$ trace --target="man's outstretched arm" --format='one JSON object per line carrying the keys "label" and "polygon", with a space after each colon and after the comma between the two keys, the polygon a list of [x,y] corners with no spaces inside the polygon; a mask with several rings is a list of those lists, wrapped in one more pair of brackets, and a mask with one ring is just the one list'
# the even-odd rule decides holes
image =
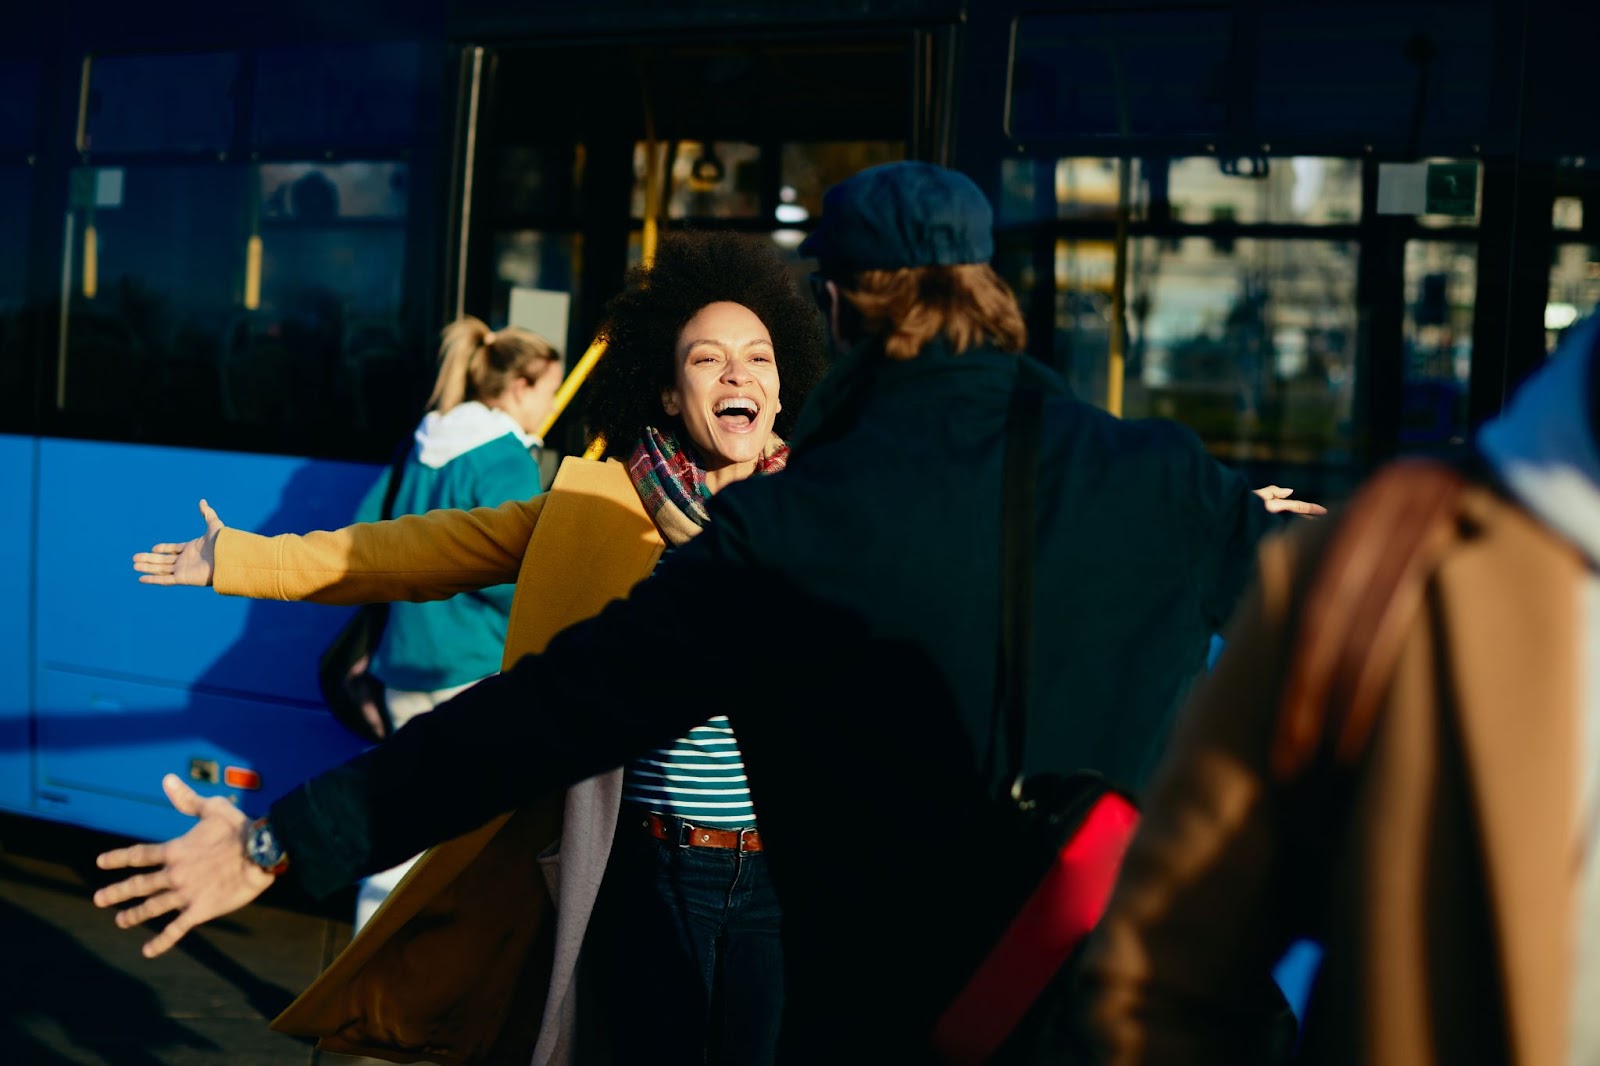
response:
{"label": "man's outstretched arm", "polygon": [[[681,662],[704,653],[695,642],[726,626],[725,589],[751,586],[748,574],[735,578],[697,552],[707,533],[600,615],[558,634],[544,655],[526,657],[511,671],[485,680],[427,715],[419,716],[380,746],[303,784],[274,803],[268,818],[288,857],[287,874],[319,896],[478,826],[499,814],[620,764],[633,755],[680,735],[715,712],[705,689],[638,661],[639,649],[649,649],[650,662]],[[250,903],[271,881],[253,876],[240,834],[245,815],[221,799],[180,803],[174,805],[199,819],[195,827],[177,840],[122,849],[100,856],[102,869],[151,868],[95,894],[96,905],[107,907],[145,898],[117,919],[124,927],[174,911],[174,924],[145,947],[149,956],[168,950],[189,928]]]}

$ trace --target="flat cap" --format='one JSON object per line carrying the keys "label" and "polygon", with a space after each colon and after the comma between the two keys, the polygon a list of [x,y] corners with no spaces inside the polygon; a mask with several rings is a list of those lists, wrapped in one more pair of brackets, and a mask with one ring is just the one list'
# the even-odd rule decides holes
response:
{"label": "flat cap", "polygon": [[923,162],[904,161],[867,168],[826,190],[818,226],[800,246],[800,254],[817,259],[822,273],[839,276],[865,271],[986,263],[993,257],[993,212],[984,194],[970,178],[954,170]]}

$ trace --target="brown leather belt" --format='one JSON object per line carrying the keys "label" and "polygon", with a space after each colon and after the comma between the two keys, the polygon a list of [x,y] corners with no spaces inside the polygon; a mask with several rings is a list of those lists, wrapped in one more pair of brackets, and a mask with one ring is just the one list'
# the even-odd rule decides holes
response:
{"label": "brown leather belt", "polygon": [[755,828],[733,829],[721,829],[692,825],[677,819],[670,819],[654,813],[644,813],[643,826],[657,839],[682,847],[705,847],[736,850],[742,852],[759,852],[763,849],[759,833]]}

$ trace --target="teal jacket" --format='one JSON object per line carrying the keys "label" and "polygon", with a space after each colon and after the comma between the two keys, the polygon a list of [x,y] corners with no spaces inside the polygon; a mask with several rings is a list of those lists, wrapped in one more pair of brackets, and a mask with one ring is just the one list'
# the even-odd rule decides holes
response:
{"label": "teal jacket", "polygon": [[[542,489],[538,465],[530,450],[535,443],[508,415],[469,400],[443,415],[431,411],[417,428],[413,450],[405,464],[392,515],[419,514],[435,509],[488,507],[538,494]],[[431,692],[472,682],[499,671],[514,585],[504,584],[434,602],[393,604],[371,670],[393,689]],[[378,520],[387,483],[387,473],[370,490],[357,513],[360,521]]]}

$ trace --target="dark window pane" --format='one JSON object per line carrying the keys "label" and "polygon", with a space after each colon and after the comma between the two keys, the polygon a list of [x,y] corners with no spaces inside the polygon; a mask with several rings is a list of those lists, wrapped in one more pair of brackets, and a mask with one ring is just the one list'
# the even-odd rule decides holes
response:
{"label": "dark window pane", "polygon": [[27,295],[27,256],[30,203],[34,182],[34,170],[23,166],[0,167],[0,413],[9,425],[12,415],[24,415],[29,405],[31,376],[21,338],[22,317]]}
{"label": "dark window pane", "polygon": [[195,418],[217,408],[216,361],[223,329],[239,304],[246,257],[247,170],[230,166],[81,168],[73,172],[69,227],[67,307],[63,376],[57,387],[57,407],[69,411],[129,419],[142,424],[156,417]]}
{"label": "dark window pane", "polygon": [[[1491,6],[1485,5],[1391,4],[1371,7],[1371,18],[1352,18],[1347,7],[1267,4],[1261,9],[1256,64],[1257,131],[1263,139],[1344,135],[1373,144],[1416,151],[1437,139],[1477,137],[1485,126],[1491,81]],[[1416,108],[1422,108],[1420,125],[1414,125]]]}
{"label": "dark window pane", "polygon": [[1224,130],[1227,116],[1226,94],[1231,46],[1229,17],[1224,13],[1201,11],[1146,11],[1115,13],[1024,15],[1018,20],[1007,131],[1016,139],[1110,136],[1212,136]]}
{"label": "dark window pane", "polygon": [[[255,168],[226,165],[82,168],[73,174],[68,257],[68,319],[56,405],[69,413],[98,415],[136,440],[214,439],[228,426],[271,437],[290,450],[369,428],[396,435],[417,415],[415,347],[403,333],[400,316],[405,254],[405,167],[390,163],[286,164]],[[275,218],[259,198],[314,175],[317,193],[285,198],[288,214]],[[252,252],[252,234],[259,238],[259,260]]]}
{"label": "dark window pane", "polygon": [[584,147],[577,143],[536,145],[503,145],[496,150],[493,171],[495,194],[493,201],[498,217],[517,220],[536,219],[544,220],[567,219],[573,214],[577,190],[581,188],[585,156]]}
{"label": "dark window pane", "polygon": [[24,61],[0,61],[0,151],[28,152],[34,149],[38,117],[40,69],[39,63]]}
{"label": "dark window pane", "polygon": [[235,52],[157,56],[97,57],[93,60],[82,150],[97,152],[222,152],[231,146],[234,130],[235,89],[239,62]]}
{"label": "dark window pane", "polygon": [[254,146],[261,149],[371,149],[404,147],[410,141],[416,113],[420,46],[411,42],[330,47],[299,47],[261,50],[257,58],[254,128]]}

